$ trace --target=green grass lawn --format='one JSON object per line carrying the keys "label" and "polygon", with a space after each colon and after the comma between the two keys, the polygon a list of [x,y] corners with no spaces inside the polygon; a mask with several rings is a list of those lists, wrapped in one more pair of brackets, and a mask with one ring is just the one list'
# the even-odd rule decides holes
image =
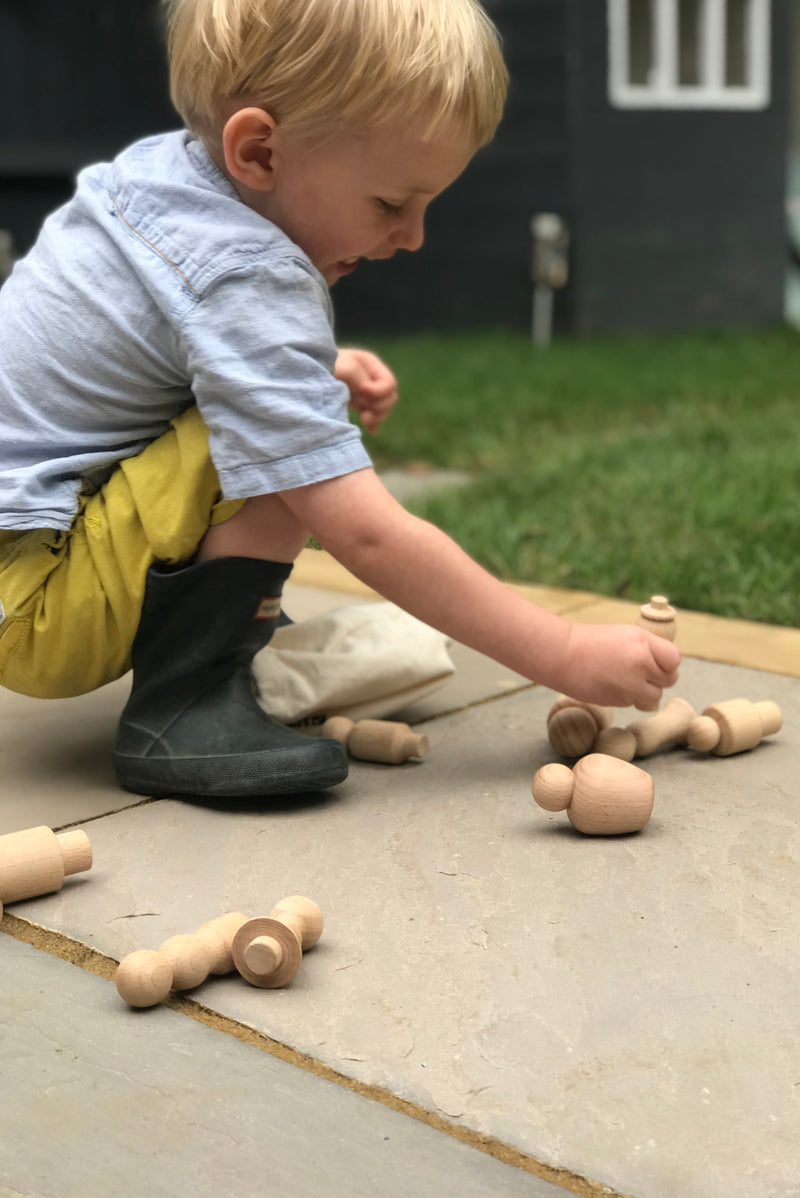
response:
{"label": "green grass lawn", "polygon": [[643,600],[660,591],[680,607],[795,626],[800,585],[800,335],[788,328],[754,332],[557,342],[546,350],[534,350],[524,335],[497,333],[367,340],[390,363],[401,381],[401,402],[375,438],[366,438],[378,466],[423,462],[473,472],[474,484],[426,499],[414,509],[450,533],[472,555],[499,576]]}

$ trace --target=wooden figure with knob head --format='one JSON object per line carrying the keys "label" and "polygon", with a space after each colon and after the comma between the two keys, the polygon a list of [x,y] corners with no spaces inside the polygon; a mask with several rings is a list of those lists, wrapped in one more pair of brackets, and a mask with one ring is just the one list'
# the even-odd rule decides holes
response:
{"label": "wooden figure with knob head", "polygon": [[92,851],[88,836],[78,828],[56,834],[46,825],[0,836],[0,902],[5,903],[19,901],[57,891],[61,888],[66,877],[89,870],[92,865]]}
{"label": "wooden figure with knob head", "polygon": [[612,727],[604,730],[599,734],[595,743],[595,750],[630,762],[635,757],[646,757],[670,745],[684,745],[688,742],[689,728],[696,715],[694,708],[685,700],[677,696],[669,699],[661,711],[649,718],[632,722],[625,728]]}
{"label": "wooden figure with knob head", "polygon": [[548,737],[552,746],[563,757],[580,757],[592,751],[599,733],[610,725],[611,717],[610,709],[573,699],[565,695],[560,695],[548,713],[547,726]]}
{"label": "wooden figure with knob head", "polygon": [[[653,634],[674,642],[677,629],[675,615],[675,610],[669,603],[667,597],[660,595],[654,595],[648,603],[641,606],[637,624]],[[651,706],[638,705],[639,709],[645,711],[658,710],[658,704]]]}
{"label": "wooden figure with knob head", "polygon": [[115,981],[119,995],[130,1005],[136,1007],[152,1006],[166,999],[170,991],[191,989],[203,982],[211,974],[219,975],[233,972],[232,944],[236,932],[248,919],[242,913],[228,913],[202,925],[196,934],[179,934],[171,937],[156,950],[138,950],[125,957],[116,970]]}
{"label": "wooden figure with knob head", "polygon": [[232,953],[236,970],[251,984],[264,988],[276,988],[287,984],[296,974],[300,966],[303,952],[317,943],[322,933],[324,924],[322,912],[315,902],[305,896],[293,895],[284,899],[274,907],[269,916],[249,920],[239,928],[233,940]]}
{"label": "wooden figure with knob head", "polygon": [[554,812],[565,810],[570,821],[577,830],[588,835],[617,835],[641,830],[648,822],[652,813],[654,794],[653,781],[647,773],[628,762],[597,753],[592,753],[580,759],[572,770],[559,763],[550,763],[538,770],[533,779],[532,792],[535,802],[543,809]]}
{"label": "wooden figure with knob head", "polygon": [[688,727],[688,745],[695,750],[710,752],[719,756],[725,756],[748,750],[757,746],[763,738],[779,731],[782,726],[782,712],[777,704],[768,700],[756,702],[741,698],[713,704],[706,708],[701,715],[692,720]]}
{"label": "wooden figure with knob head", "polygon": [[401,765],[411,758],[424,758],[430,749],[428,738],[415,732],[408,724],[381,720],[363,719],[356,722],[344,716],[334,716],[325,721],[321,729],[322,735],[339,741],[353,757],[362,760]]}

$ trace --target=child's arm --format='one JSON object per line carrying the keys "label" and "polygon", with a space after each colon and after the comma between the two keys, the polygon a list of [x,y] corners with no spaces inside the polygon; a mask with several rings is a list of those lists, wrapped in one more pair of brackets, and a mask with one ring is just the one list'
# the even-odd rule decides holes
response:
{"label": "child's arm", "polygon": [[397,381],[393,373],[379,357],[370,351],[354,348],[340,349],[336,360],[334,372],[335,377],[346,384],[350,392],[350,405],[358,414],[365,429],[374,435],[382,421],[390,414],[397,399]]}
{"label": "child's arm", "polygon": [[366,469],[303,488],[283,492],[281,497],[296,517],[333,556],[370,587],[431,626],[533,680],[585,701],[620,706],[658,703],[662,689],[676,683],[679,654],[674,645],[633,625],[574,625],[534,605],[482,569],[438,528],[412,515],[393,499],[372,469]]}

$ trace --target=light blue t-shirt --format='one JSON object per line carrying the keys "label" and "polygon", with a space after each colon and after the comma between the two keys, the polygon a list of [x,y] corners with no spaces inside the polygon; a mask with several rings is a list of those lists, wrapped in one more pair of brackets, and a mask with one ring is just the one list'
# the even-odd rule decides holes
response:
{"label": "light blue t-shirt", "polygon": [[197,139],[184,130],[142,140],[111,162],[81,171],[74,198],[47,219],[37,242],[0,291],[0,528],[70,528],[83,479],[104,479],[116,461],[136,454],[167,429],[171,420],[195,401],[209,429],[211,453],[225,498],[242,498],[298,487],[352,472],[371,464],[357,427],[347,419],[348,389],[332,376],[336,355],[328,286],[304,253],[280,230],[246,206]]}

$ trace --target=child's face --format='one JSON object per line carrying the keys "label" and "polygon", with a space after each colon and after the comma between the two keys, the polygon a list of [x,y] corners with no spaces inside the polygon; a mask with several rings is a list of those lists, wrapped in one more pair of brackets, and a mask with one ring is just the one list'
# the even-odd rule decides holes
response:
{"label": "child's face", "polygon": [[330,286],[354,270],[359,258],[388,259],[399,249],[416,250],[422,245],[424,216],[428,205],[463,172],[475,150],[458,124],[446,126],[430,140],[423,140],[421,129],[398,122],[355,135],[343,135],[314,149],[282,139],[274,156],[274,182],[271,190],[258,196],[258,211],[279,226],[309,257]]}

